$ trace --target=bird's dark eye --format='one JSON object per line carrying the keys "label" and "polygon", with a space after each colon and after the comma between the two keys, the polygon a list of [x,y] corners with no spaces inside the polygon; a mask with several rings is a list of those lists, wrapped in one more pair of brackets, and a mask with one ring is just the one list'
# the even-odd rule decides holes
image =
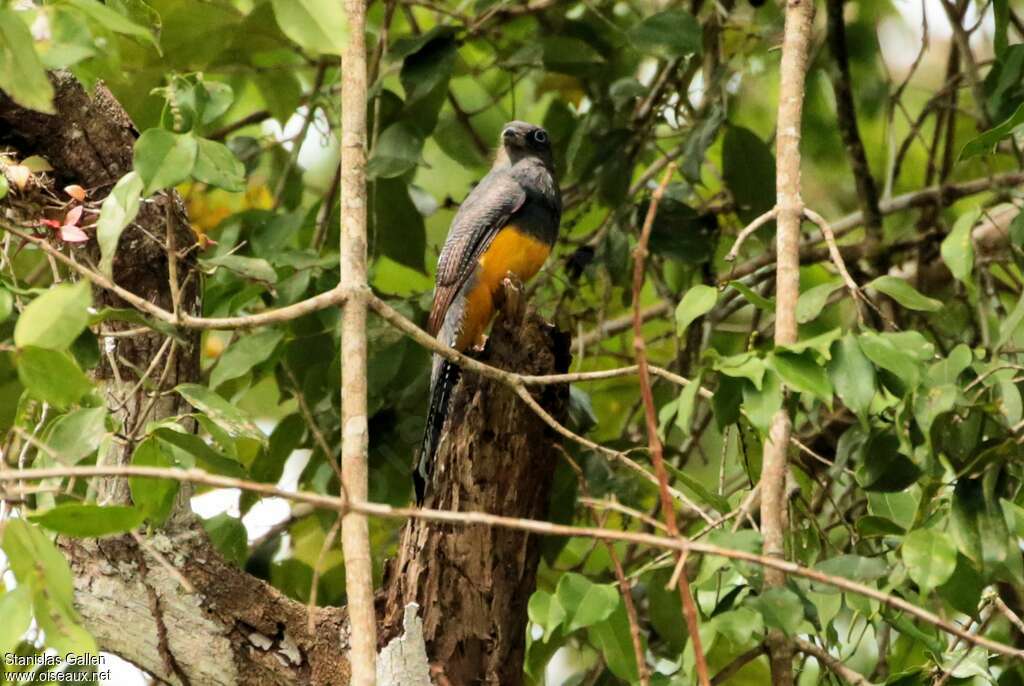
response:
{"label": "bird's dark eye", "polygon": [[548,137],[545,131],[541,129],[533,131],[533,137],[536,142],[544,144],[548,142]]}

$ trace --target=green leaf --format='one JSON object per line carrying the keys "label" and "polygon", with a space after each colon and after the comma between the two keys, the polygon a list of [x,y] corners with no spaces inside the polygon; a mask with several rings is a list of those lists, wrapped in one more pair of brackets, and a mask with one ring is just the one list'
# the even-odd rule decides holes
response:
{"label": "green leaf", "polygon": [[870,406],[876,392],[875,370],[869,359],[862,352],[853,334],[847,334],[832,346],[832,359],[829,365],[829,375],[836,393],[845,405],[861,419],[866,420]]}
{"label": "green leaf", "polygon": [[[2,323],[8,319],[14,310],[14,297],[11,292],[4,288],[0,287],[0,323]],[[2,174],[0,174],[0,178],[2,178]]]}
{"label": "green leaf", "polygon": [[211,542],[224,558],[240,567],[244,567],[248,554],[248,541],[246,528],[239,519],[226,513],[222,513],[211,518],[200,520]]}
{"label": "green leaf", "polygon": [[769,372],[764,376],[762,388],[758,389],[752,384],[744,382],[743,391],[743,409],[751,423],[762,433],[767,433],[775,413],[782,407],[783,397],[781,382],[778,375],[773,372]]}
{"label": "green leaf", "polygon": [[266,443],[266,437],[263,433],[247,414],[208,388],[197,384],[183,384],[176,387],[175,391],[194,407],[204,414],[233,438],[249,438],[262,443]]}
{"label": "green leaf", "polygon": [[332,0],[271,0],[276,20],[283,33],[302,48],[317,53],[341,55],[348,38],[348,27],[342,5]]}
{"label": "green leaf", "polygon": [[143,195],[147,197],[159,190],[181,183],[190,177],[195,164],[198,151],[197,139],[190,134],[178,134],[159,128],[152,128],[145,131],[135,143],[134,154],[134,167],[144,184]]}
{"label": "green leaf", "polygon": [[[143,517],[156,526],[161,525],[171,512],[180,485],[176,480],[144,477],[129,477],[129,483],[132,499]],[[154,438],[148,438],[137,446],[132,458],[132,466],[170,468],[174,466],[172,459],[161,447],[159,442]]]}
{"label": "green leaf", "polygon": [[[399,75],[400,82],[405,92],[405,101],[407,106],[433,96],[438,89],[446,87],[458,56],[457,47],[452,27],[438,26],[403,47],[396,44],[392,52],[403,57],[403,62]],[[433,126],[426,127],[420,122],[415,122],[422,132],[426,133],[433,129]]]}
{"label": "green leaf", "polygon": [[941,243],[941,253],[943,260],[949,268],[954,277],[960,281],[967,283],[973,269],[974,259],[974,251],[972,239],[972,229],[981,214],[980,208],[975,208],[960,216],[948,236]]}
{"label": "green leaf", "polygon": [[800,294],[797,305],[797,321],[802,324],[812,321],[818,317],[832,293],[844,286],[843,281],[834,281],[815,286]]}
{"label": "green leaf", "polygon": [[275,284],[277,280],[277,273],[267,260],[234,254],[230,254],[208,259],[202,259],[198,261],[203,270],[212,273],[221,268],[235,273],[242,277],[267,284]]}
{"label": "green leaf", "polygon": [[86,15],[112,32],[121,34],[141,39],[151,44],[159,54],[160,48],[152,32],[111,8],[95,0],[65,0],[68,4],[77,8]]}
{"label": "green leaf", "polygon": [[942,309],[943,305],[941,301],[926,297],[904,280],[894,276],[883,275],[868,283],[866,287],[876,290],[889,296],[908,309],[933,312]]}
{"label": "green leaf", "polygon": [[816,363],[812,357],[808,354],[797,355],[776,351],[767,358],[768,367],[775,371],[786,385],[797,391],[811,394],[826,402],[830,402],[832,395],[832,387],[824,367]]}
{"label": "green leaf", "polygon": [[702,46],[702,28],[693,15],[684,10],[673,9],[660,12],[642,20],[628,32],[628,37],[635,48],[640,52],[666,58],[675,58],[700,53]]}
{"label": "green leaf", "polygon": [[902,341],[891,334],[879,334],[871,332],[865,332],[856,339],[863,354],[876,365],[890,372],[902,382],[906,390],[912,390],[920,383],[922,371],[920,361],[915,358],[914,351],[901,346]]}
{"label": "green leaf", "polygon": [[993,153],[999,142],[1013,133],[1015,129],[1024,123],[1024,104],[1021,104],[1013,114],[998,125],[967,142],[961,150],[958,160],[964,160],[979,155]]}
{"label": "green leaf", "polygon": [[634,650],[630,632],[629,623],[624,603],[619,602],[613,613],[605,620],[591,627],[588,631],[588,635],[592,644],[599,648],[610,671],[623,682],[631,684],[636,683],[638,678],[637,673],[636,655]]}
{"label": "green leaf", "polygon": [[0,174],[0,200],[4,199],[7,195],[9,191],[9,184],[4,174]]}
{"label": "green leaf", "polygon": [[942,384],[921,389],[915,398],[913,409],[915,418],[921,431],[928,435],[932,424],[938,416],[953,409],[960,394],[960,390],[957,386],[950,384]]}
{"label": "green leaf", "polygon": [[1002,58],[1008,47],[1007,31],[1009,22],[1009,0],[994,0],[993,4],[994,10],[993,12],[995,28],[993,42],[996,56]]}
{"label": "green leaf", "polygon": [[682,336],[687,328],[694,320],[710,311],[716,304],[718,296],[718,290],[711,286],[700,284],[689,289],[683,297],[676,309],[675,314],[677,335]]}
{"label": "green leaf", "polygon": [[88,325],[89,319],[88,309],[91,305],[91,290],[86,280],[74,283],[66,282],[53,287],[31,302],[19,318],[15,326],[14,341],[19,348],[29,346],[59,350],[68,348]]}
{"label": "green leaf", "polygon": [[184,432],[172,427],[160,427],[151,434],[161,441],[162,447],[172,455],[176,463],[185,468],[197,467],[208,472],[236,478],[247,478],[248,476],[242,465],[236,460],[216,450],[197,435]]}
{"label": "green leaf", "polygon": [[566,618],[565,623],[567,633],[593,625],[606,619],[616,608],[620,601],[618,592],[614,586],[609,584],[595,584],[584,576],[573,572],[566,572],[561,578],[556,589],[555,597],[565,612]]}
{"label": "green leaf", "polygon": [[203,138],[199,138],[195,164],[191,175],[198,181],[231,192],[245,191],[245,168],[243,164],[228,147],[218,142]]}
{"label": "green leaf", "polygon": [[561,626],[566,617],[566,613],[555,596],[543,590],[537,590],[531,595],[528,605],[528,616],[531,622],[535,623],[544,630],[543,641],[548,641],[556,630]]}
{"label": "green leaf", "polygon": [[32,619],[32,597],[30,589],[27,585],[19,585],[0,596],[0,617],[4,617],[4,621],[0,623],[0,654],[10,656],[30,627]]}
{"label": "green leaf", "polygon": [[933,529],[919,529],[912,532],[905,537],[902,548],[902,557],[911,577],[918,585],[924,594],[946,582],[952,575],[956,567],[957,557],[957,549],[946,533]]}
{"label": "green leaf", "polygon": [[1005,518],[995,490],[1002,471],[997,467],[988,469],[981,478],[958,478],[953,494],[950,521],[950,534],[963,554],[981,567],[985,576],[990,576],[996,567],[1005,563],[1011,544],[1011,540]]}
{"label": "green leaf", "polygon": [[606,61],[602,55],[586,41],[575,37],[554,35],[543,38],[541,42],[542,58],[544,66],[550,71],[577,76],[586,76],[596,73],[604,66]]}
{"label": "green leaf", "polygon": [[752,289],[739,281],[731,281],[728,285],[738,291],[746,300],[759,309],[769,312],[775,312],[775,304],[773,299],[769,299],[762,296]]}
{"label": "green leaf", "polygon": [[[723,181],[732,195],[737,207],[737,214],[744,223],[749,223],[775,205],[775,160],[768,145],[749,129],[729,125],[724,136],[722,153]],[[768,222],[760,231],[765,235],[769,235],[775,222]]]}
{"label": "green leaf", "polygon": [[684,388],[678,396],[677,403],[676,426],[682,430],[685,436],[689,436],[691,432],[691,423],[697,395],[700,389],[701,375],[699,372]]}
{"label": "green leaf", "polygon": [[711,402],[718,427],[722,429],[738,421],[740,417],[740,406],[743,400],[743,388],[746,382],[740,379],[723,375],[719,377],[717,387],[712,395]]}
{"label": "green leaf", "polygon": [[60,534],[78,537],[100,537],[127,532],[141,526],[145,514],[135,507],[123,506],[103,506],[74,503],[65,503],[40,513],[29,516],[30,520]]}
{"label": "green leaf", "polygon": [[841,335],[841,328],[835,328],[820,334],[807,338],[799,340],[791,344],[777,346],[778,350],[799,355],[809,351],[813,351],[821,358],[827,360],[831,358],[831,348],[833,344]]}
{"label": "green leaf", "polygon": [[749,379],[753,384],[760,391],[766,368],[766,362],[751,351],[725,357],[713,357],[713,369],[728,376]]}
{"label": "green leaf", "polygon": [[866,491],[897,492],[903,490],[915,482],[921,475],[921,469],[900,451],[899,440],[894,433],[888,432],[873,434],[859,451],[863,464],[856,474],[858,480]]}
{"label": "green leaf", "polygon": [[940,596],[955,609],[969,616],[977,618],[982,593],[986,585],[984,578],[978,572],[967,557],[957,553],[955,570],[947,582],[941,585],[938,589]]}
{"label": "green leaf", "polygon": [[[865,583],[880,579],[890,574],[890,568],[883,558],[871,558],[855,555],[846,554],[825,560],[814,565],[814,569],[830,575]],[[840,592],[833,587],[820,584],[813,584],[816,591],[826,593]]]}
{"label": "green leaf", "polygon": [[272,355],[283,336],[283,331],[278,329],[264,329],[254,334],[242,336],[236,339],[220,357],[210,376],[210,388],[216,388],[226,382],[244,375],[257,365],[265,361]]}
{"label": "green leaf", "polygon": [[792,590],[784,588],[770,588],[749,601],[750,605],[760,612],[766,626],[779,629],[790,635],[794,635],[804,618],[803,602]]}
{"label": "green leaf", "polygon": [[29,346],[19,350],[16,355],[18,376],[23,386],[37,399],[49,403],[58,409],[62,410],[77,402],[92,390],[93,386],[70,355],[64,352]]}
{"label": "green leaf", "polygon": [[42,63],[36,53],[32,36],[28,28],[16,11],[0,8],[0,88],[17,103],[26,108],[49,114],[55,114],[53,103],[54,91]]}
{"label": "green leaf", "polygon": [[855,525],[858,533],[865,538],[887,536],[901,536],[906,533],[905,529],[895,522],[888,518],[876,515],[858,516]]}
{"label": "green leaf", "polygon": [[1004,319],[1000,325],[1000,334],[995,347],[999,349],[1015,335],[1021,324],[1024,319],[1024,295],[1021,296],[1010,315]]}
{"label": "green leaf", "polygon": [[94,408],[83,408],[67,413],[54,422],[45,441],[64,464],[73,465],[97,450],[107,434],[106,423],[107,411],[105,405]]}
{"label": "green leaf", "polygon": [[704,486],[701,481],[691,476],[684,471],[676,467],[670,463],[666,461],[665,466],[672,478],[677,479],[682,483],[684,487],[693,493],[699,501],[710,506],[721,513],[726,514],[731,508],[728,501],[723,497],[714,493]]}
{"label": "green leaf", "polygon": [[970,365],[973,360],[973,354],[970,348],[965,344],[961,343],[954,348],[947,357],[933,364],[929,369],[927,375],[929,382],[934,385],[951,384],[957,384],[960,376]]}
{"label": "green leaf", "polygon": [[40,629],[45,633],[47,645],[60,653],[72,653],[77,655],[94,654],[98,651],[95,641],[79,623],[79,618],[73,603],[74,588],[72,575],[65,557],[39,528],[23,519],[9,519],[3,532],[2,546],[9,565],[19,583],[30,589],[33,601],[33,615]]}
{"label": "green leaf", "polygon": [[399,263],[425,274],[424,257],[426,250],[426,231],[423,217],[411,199],[409,189],[405,182],[397,179],[378,179],[373,186],[374,211],[370,217],[373,234],[373,244],[377,246],[382,254]]}
{"label": "green leaf", "polygon": [[647,618],[660,639],[666,642],[669,648],[677,654],[683,651],[687,635],[687,630],[681,609],[681,599],[676,586],[667,587],[673,569],[662,567],[653,570],[640,578],[648,600]]}
{"label": "green leaf", "polygon": [[144,187],[143,181],[137,172],[133,171],[124,175],[117,183],[103,202],[97,226],[96,236],[101,252],[100,270],[107,276],[111,275],[112,263],[122,231],[137,217],[140,205],[140,200]]}
{"label": "green leaf", "polygon": [[419,163],[424,141],[420,132],[410,124],[400,121],[389,126],[382,132],[367,164],[367,175],[369,179],[391,178],[400,176],[412,169]]}

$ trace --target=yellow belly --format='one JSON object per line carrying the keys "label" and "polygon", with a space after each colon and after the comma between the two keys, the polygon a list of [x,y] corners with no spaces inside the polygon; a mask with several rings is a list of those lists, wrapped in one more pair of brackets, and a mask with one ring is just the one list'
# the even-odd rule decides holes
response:
{"label": "yellow belly", "polygon": [[455,346],[457,350],[464,350],[480,341],[495,312],[494,298],[507,274],[511,272],[524,282],[536,274],[546,261],[551,249],[549,245],[522,232],[513,226],[507,226],[497,234],[486,251],[479,259],[475,277],[475,287],[466,295],[465,312],[462,328]]}

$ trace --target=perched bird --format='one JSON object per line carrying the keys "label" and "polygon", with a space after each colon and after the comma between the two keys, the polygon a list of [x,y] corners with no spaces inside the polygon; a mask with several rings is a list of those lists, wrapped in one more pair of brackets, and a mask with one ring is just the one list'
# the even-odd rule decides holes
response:
{"label": "perched bird", "polygon": [[[512,276],[524,282],[533,276],[545,262],[556,240],[561,216],[561,197],[556,179],[549,137],[544,128],[514,120],[503,127],[498,153],[491,170],[462,203],[452,223],[439,259],[433,303],[426,329],[441,342],[462,352],[480,343],[496,309],[496,299],[506,277]],[[429,411],[418,462],[414,475],[417,502],[423,501],[432,472],[434,459],[452,391],[459,378],[458,366],[434,354],[432,368]]]}

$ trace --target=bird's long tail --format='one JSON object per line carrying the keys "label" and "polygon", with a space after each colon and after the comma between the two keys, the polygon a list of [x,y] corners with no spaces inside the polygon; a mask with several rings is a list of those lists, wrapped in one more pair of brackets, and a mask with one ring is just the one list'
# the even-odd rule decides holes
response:
{"label": "bird's long tail", "polygon": [[432,378],[430,403],[418,463],[414,471],[413,476],[417,504],[422,504],[426,494],[433,470],[435,454],[439,443],[443,426],[448,413],[452,392],[460,377],[460,368],[447,360],[441,360],[439,368]]}

